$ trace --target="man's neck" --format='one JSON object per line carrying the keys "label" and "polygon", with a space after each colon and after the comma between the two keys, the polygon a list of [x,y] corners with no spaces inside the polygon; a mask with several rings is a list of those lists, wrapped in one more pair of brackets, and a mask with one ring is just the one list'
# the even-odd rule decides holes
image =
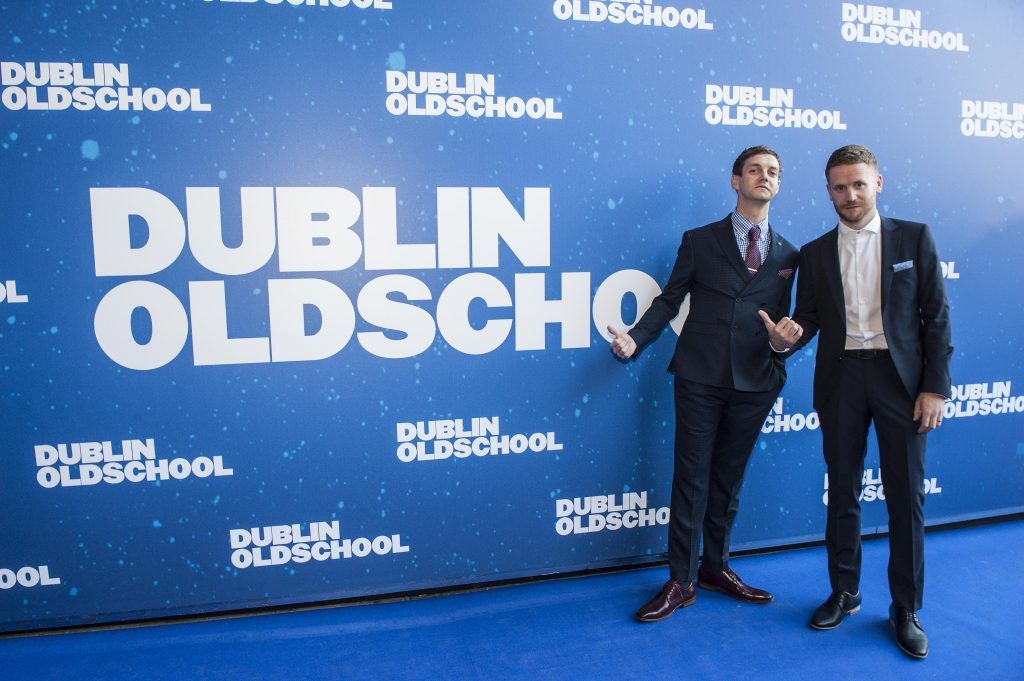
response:
{"label": "man's neck", "polygon": [[766,220],[769,214],[770,202],[754,202],[738,201],[735,211],[754,224],[758,224]]}

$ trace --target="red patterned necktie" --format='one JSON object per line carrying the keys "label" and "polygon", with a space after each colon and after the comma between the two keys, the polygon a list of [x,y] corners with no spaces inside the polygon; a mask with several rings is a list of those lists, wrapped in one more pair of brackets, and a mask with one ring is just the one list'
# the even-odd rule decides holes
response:
{"label": "red patterned necktie", "polygon": [[756,274],[761,265],[761,258],[758,246],[758,242],[760,234],[760,227],[754,226],[748,231],[748,246],[745,255],[745,265],[752,274]]}

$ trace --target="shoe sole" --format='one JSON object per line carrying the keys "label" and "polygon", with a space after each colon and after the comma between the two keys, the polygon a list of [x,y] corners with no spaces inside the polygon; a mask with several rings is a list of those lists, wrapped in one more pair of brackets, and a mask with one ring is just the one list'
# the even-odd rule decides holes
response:
{"label": "shoe sole", "polygon": [[[926,658],[928,653],[926,652],[923,656],[910,651],[901,644],[897,637],[896,641],[899,648],[903,653],[912,658],[922,660]],[[891,628],[895,634],[896,628],[896,623],[890,619],[889,622]]]}
{"label": "shoe sole", "polygon": [[644,623],[650,623],[662,621],[672,616],[676,611],[690,606],[694,604],[697,598],[692,599],[692,600],[685,602],[662,617],[654,618],[642,619],[634,614],[634,618],[637,622]]}
{"label": "shoe sole", "polygon": [[[820,626],[815,624],[811,621],[810,625],[813,629],[820,630],[831,630],[837,628],[841,624],[842,620],[841,618],[837,623],[831,626]],[[853,615],[859,611],[861,606],[857,606],[847,611],[843,611],[845,616],[843,617]]]}
{"label": "shoe sole", "polygon": [[753,604],[760,604],[762,605],[770,603],[773,599],[773,595],[765,600],[751,600],[739,597],[715,585],[698,581],[697,583],[699,587],[711,591],[716,591],[741,602]]}

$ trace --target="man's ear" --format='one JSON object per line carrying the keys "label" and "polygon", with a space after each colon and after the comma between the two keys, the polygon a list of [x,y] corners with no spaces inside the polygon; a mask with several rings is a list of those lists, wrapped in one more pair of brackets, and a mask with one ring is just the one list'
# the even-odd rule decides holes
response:
{"label": "man's ear", "polygon": [[735,175],[731,175],[731,185],[734,190],[738,192],[739,177]]}

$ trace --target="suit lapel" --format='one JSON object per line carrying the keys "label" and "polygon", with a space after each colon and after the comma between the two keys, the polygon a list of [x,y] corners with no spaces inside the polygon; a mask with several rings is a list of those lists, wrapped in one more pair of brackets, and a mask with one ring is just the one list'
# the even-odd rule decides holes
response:
{"label": "suit lapel", "polygon": [[838,236],[839,232],[837,226],[823,242],[823,252],[824,273],[833,297],[837,310],[845,325],[846,314],[845,309],[845,298],[842,283],[838,250],[839,244]]}
{"label": "suit lapel", "polygon": [[885,312],[894,272],[893,267],[899,248],[901,237],[901,233],[890,219],[882,217],[881,225],[881,311]]}
{"label": "suit lapel", "polygon": [[741,260],[730,216],[727,216],[724,220],[717,224],[713,229],[713,231],[726,259],[733,265],[744,282],[750,281],[751,276],[743,260]]}

